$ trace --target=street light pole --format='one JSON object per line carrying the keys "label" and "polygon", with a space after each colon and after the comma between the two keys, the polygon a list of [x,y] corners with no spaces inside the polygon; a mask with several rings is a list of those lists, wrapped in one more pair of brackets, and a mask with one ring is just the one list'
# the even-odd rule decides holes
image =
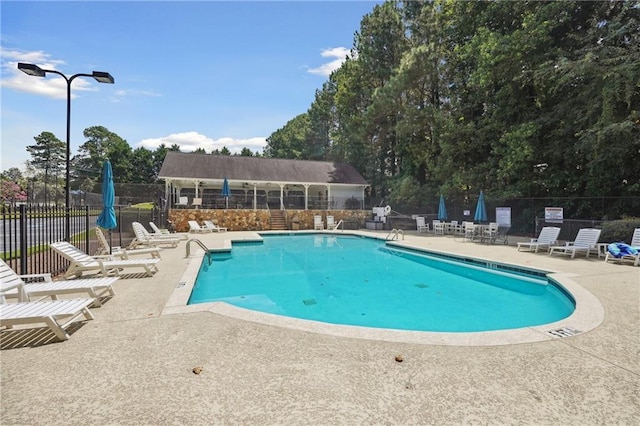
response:
{"label": "street light pole", "polygon": [[71,85],[74,79],[78,77],[91,77],[101,83],[114,84],[114,78],[107,72],[93,71],[92,74],[79,73],[68,77],[62,73],[56,70],[43,69],[34,64],[22,63],[18,63],[18,69],[31,76],[41,77],[45,77],[46,73],[56,74],[64,78],[67,84],[66,126],[66,162],[65,185],[65,241],[70,242],[70,209],[71,205],[70,200],[70,160],[71,156],[70,139],[71,96]]}

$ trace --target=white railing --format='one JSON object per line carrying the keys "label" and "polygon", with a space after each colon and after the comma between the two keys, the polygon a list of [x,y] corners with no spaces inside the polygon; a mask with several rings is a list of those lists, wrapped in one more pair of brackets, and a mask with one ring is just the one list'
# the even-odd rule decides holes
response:
{"label": "white railing", "polygon": [[211,254],[207,246],[198,239],[192,238],[187,241],[186,248],[186,257],[190,257],[190,243],[194,242],[198,245],[203,249],[208,259],[209,265],[211,265],[212,261]]}
{"label": "white railing", "polygon": [[402,235],[402,240],[404,240],[404,233],[402,229],[399,229],[393,228],[386,237],[385,240],[397,240],[399,239],[399,235]]}

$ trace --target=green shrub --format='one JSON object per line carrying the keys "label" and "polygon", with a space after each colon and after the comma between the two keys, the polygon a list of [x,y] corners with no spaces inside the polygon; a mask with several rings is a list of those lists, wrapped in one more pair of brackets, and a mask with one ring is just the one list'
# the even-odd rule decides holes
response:
{"label": "green shrub", "polygon": [[640,218],[626,218],[624,219],[604,222],[602,226],[602,232],[599,241],[604,242],[623,242],[630,244],[633,233],[635,228],[640,228]]}

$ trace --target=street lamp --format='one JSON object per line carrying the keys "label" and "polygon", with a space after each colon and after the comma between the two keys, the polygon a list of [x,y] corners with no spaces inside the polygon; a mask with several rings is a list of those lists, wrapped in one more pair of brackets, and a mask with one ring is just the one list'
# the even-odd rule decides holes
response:
{"label": "street lamp", "polygon": [[71,103],[71,85],[74,79],[78,77],[93,77],[97,82],[104,83],[114,84],[114,78],[107,72],[94,71],[90,74],[79,73],[68,77],[62,73],[56,70],[43,69],[34,64],[22,63],[18,63],[18,69],[31,76],[40,77],[45,77],[46,73],[51,73],[59,75],[63,77],[67,84],[67,100],[66,143],[66,164],[65,187],[65,205],[66,209],[65,222],[65,240],[70,242],[70,160],[71,156],[70,141],[70,125]]}

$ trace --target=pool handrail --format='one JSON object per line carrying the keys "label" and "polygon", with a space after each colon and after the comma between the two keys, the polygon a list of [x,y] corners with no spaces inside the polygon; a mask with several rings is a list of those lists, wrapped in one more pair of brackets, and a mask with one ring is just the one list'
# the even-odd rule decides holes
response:
{"label": "pool handrail", "polygon": [[203,243],[199,239],[193,238],[192,238],[187,241],[186,246],[186,257],[190,257],[190,243],[192,242],[196,242],[204,251],[206,256],[207,256],[209,263],[210,266],[212,262],[211,254],[209,248]]}
{"label": "pool handrail", "polygon": [[[402,236],[403,241],[404,239],[404,233],[402,229],[393,228],[387,235],[385,238],[385,240],[398,240],[400,233]],[[390,237],[391,235],[391,239]]]}

